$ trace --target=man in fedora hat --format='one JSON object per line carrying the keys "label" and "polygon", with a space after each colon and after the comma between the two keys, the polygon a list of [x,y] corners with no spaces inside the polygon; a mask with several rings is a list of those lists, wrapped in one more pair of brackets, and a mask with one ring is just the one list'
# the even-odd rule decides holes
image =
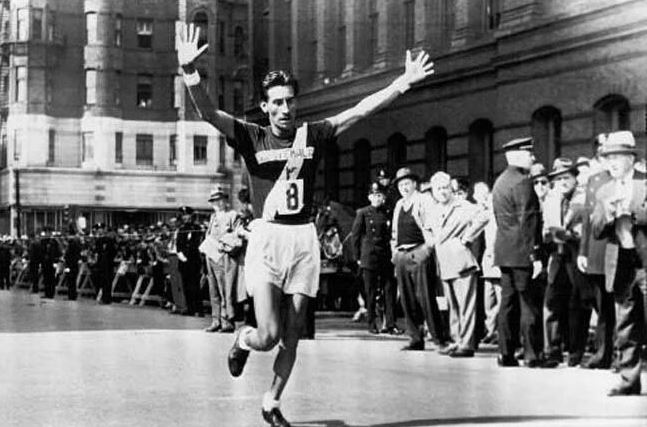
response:
{"label": "man in fedora hat", "polygon": [[499,314],[499,346],[500,354],[498,360],[500,366],[519,366],[514,354],[519,340],[520,329],[523,339],[525,364],[530,367],[539,367],[542,343],[540,317],[541,306],[538,286],[531,285],[531,280],[540,275],[542,266],[537,253],[537,249],[541,240],[541,217],[540,204],[528,174],[534,162],[532,138],[518,138],[503,145],[508,166],[495,182],[493,189],[493,208],[497,226],[494,253],[494,264],[500,267],[501,275],[502,299]]}
{"label": "man in fedora hat", "polygon": [[398,189],[402,198],[395,205],[392,227],[391,252],[406,322],[406,331],[409,337],[409,342],[402,350],[423,351],[425,346],[424,341],[423,325],[425,320],[437,344],[444,348],[447,341],[446,333],[436,301],[435,289],[437,280],[433,252],[434,241],[429,221],[434,207],[434,202],[429,193],[421,193],[417,190],[418,176],[407,167],[398,169],[393,183]]}
{"label": "man in fedora hat", "polygon": [[[589,179],[585,182],[584,193],[584,206],[582,218],[582,229],[577,264],[580,271],[584,273],[588,281],[595,289],[596,301],[595,308],[597,312],[597,320],[595,337],[596,351],[581,367],[588,369],[607,369],[611,367],[613,356],[613,339],[615,324],[615,310],[612,292],[606,290],[605,283],[605,263],[606,239],[596,239],[591,231],[590,220],[595,204],[595,195],[601,186],[612,179],[604,163],[605,158],[597,153],[597,149],[606,138],[607,134],[601,134],[596,137],[595,143],[596,149],[596,156],[589,160]],[[578,180],[581,181],[578,174]]]}
{"label": "man in fedora hat", "polygon": [[[227,137],[227,141],[245,160],[251,179],[251,191],[254,210],[261,220],[252,225],[245,264],[245,279],[254,298],[258,328],[244,327],[238,335],[228,357],[230,372],[235,377],[241,375],[250,351],[269,351],[282,341],[274,367],[275,380],[263,399],[262,416],[272,426],[289,426],[279,409],[279,401],[296,359],[296,351],[307,308],[308,297],[315,298],[319,285],[319,250],[316,231],[311,221],[317,165],[326,146],[358,121],[385,107],[415,84],[433,73],[433,65],[425,51],[413,59],[410,52],[406,52],[404,73],[385,88],[365,98],[355,106],[332,117],[298,126],[296,120],[298,85],[293,76],[281,70],[269,72],[263,80],[260,108],[268,117],[270,126],[262,127],[236,118],[214,107],[196,69],[196,61],[209,45],[198,47],[199,27],[184,24],[179,27],[177,44],[178,58],[191,99],[200,116]],[[289,310],[280,310],[286,304]]]}
{"label": "man in fedora hat", "polygon": [[[369,188],[368,197],[370,204],[358,210],[351,229],[352,246],[361,271],[365,290],[368,327],[369,332],[375,334],[380,332],[394,334],[399,334],[395,321],[396,289],[392,280],[393,274],[393,268],[390,262],[391,256],[390,246],[391,224],[391,213],[385,205],[387,189],[375,181]],[[384,327],[376,325],[376,299],[379,291],[381,291],[385,312]]]}
{"label": "man in fedora hat", "polygon": [[[228,194],[219,187],[210,194],[208,201],[213,210],[209,222],[204,240],[200,247],[201,251],[205,254],[207,267],[207,276],[209,284],[209,291],[211,303],[212,321],[211,325],[204,330],[208,332],[215,332],[219,331],[227,333],[234,332],[235,328],[234,322],[235,310],[234,304],[236,299],[234,293],[238,270],[236,258],[226,251],[220,240],[225,235],[232,232],[236,225],[237,212],[230,207],[228,200]],[[214,249],[206,249],[210,246]]]}
{"label": "man in fedora hat", "polygon": [[568,344],[568,366],[575,366],[580,363],[584,354],[588,332],[588,328],[594,297],[593,289],[582,273],[578,270],[576,261],[579,249],[581,213],[582,205],[573,202],[577,186],[577,165],[568,158],[561,157],[555,159],[552,170],[548,175],[553,184],[553,189],[548,196],[544,205],[544,239],[549,256],[547,268],[547,283],[544,299],[543,319],[544,325],[544,351],[545,359],[542,363],[542,367],[549,368],[557,367],[562,361],[562,345]]}
{"label": "man in fedora hat", "polygon": [[616,316],[616,340],[615,345],[619,353],[620,382],[608,392],[608,396],[635,395],[641,394],[641,345],[645,338],[646,329],[645,306],[647,290],[647,224],[646,179],[645,174],[635,170],[634,166],[638,152],[633,134],[628,131],[611,132],[602,142],[599,153],[605,160],[611,179],[600,187],[595,195],[595,205],[591,219],[592,233],[599,238],[607,238],[605,257],[605,283],[607,290],[613,291]]}

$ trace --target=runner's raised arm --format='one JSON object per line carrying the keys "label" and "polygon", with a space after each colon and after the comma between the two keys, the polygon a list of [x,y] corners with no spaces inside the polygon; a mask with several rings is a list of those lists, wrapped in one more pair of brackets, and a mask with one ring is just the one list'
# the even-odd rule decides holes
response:
{"label": "runner's raised arm", "polygon": [[336,129],[336,135],[338,135],[360,120],[387,106],[399,96],[408,90],[410,86],[426,78],[434,73],[434,63],[429,60],[429,56],[425,51],[420,52],[416,58],[412,59],[411,53],[408,49],[406,52],[405,67],[404,73],[396,79],[387,87],[365,98],[355,106],[328,119]]}
{"label": "runner's raised arm", "polygon": [[234,135],[234,117],[224,111],[217,109],[209,97],[206,89],[201,82],[199,74],[195,66],[195,62],[206,50],[209,44],[205,44],[198,49],[198,44],[200,29],[193,24],[182,24],[177,33],[178,41],[177,54],[179,64],[183,70],[184,78],[187,87],[192,101],[200,117],[211,124],[228,137],[232,138]]}

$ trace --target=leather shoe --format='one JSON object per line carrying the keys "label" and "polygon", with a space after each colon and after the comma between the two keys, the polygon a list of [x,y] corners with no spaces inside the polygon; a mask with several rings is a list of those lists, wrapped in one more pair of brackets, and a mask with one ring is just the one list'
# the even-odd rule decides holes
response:
{"label": "leather shoe", "polygon": [[469,358],[474,357],[474,350],[464,349],[456,349],[456,350],[448,354],[450,357],[455,358]]}
{"label": "leather shoe", "polygon": [[560,362],[559,360],[552,358],[548,358],[541,363],[541,368],[549,369],[556,368],[559,366]]}
{"label": "leather shoe", "polygon": [[220,331],[223,333],[232,333],[235,331],[235,327],[234,324],[228,321],[225,322],[224,321]]}
{"label": "leather shoe", "polygon": [[497,362],[498,366],[503,367],[518,367],[519,363],[517,359],[513,356],[508,356],[502,355],[500,354],[497,359]]}
{"label": "leather shoe", "polygon": [[372,326],[368,328],[368,332],[371,334],[379,334],[380,332],[377,328],[376,326]]}
{"label": "leather shoe", "polygon": [[584,369],[608,369],[611,367],[611,363],[605,363],[598,360],[592,359],[591,359],[586,362],[581,364],[580,367]]}
{"label": "leather shoe", "polygon": [[628,387],[624,386],[618,386],[614,387],[608,391],[607,396],[612,397],[618,396],[641,395],[641,385],[642,384],[638,383]]}
{"label": "leather shoe", "polygon": [[262,416],[265,421],[273,427],[291,427],[290,423],[284,418],[279,408],[274,408],[269,411],[262,410]]}
{"label": "leather shoe", "polygon": [[401,348],[401,351],[424,351],[424,343],[415,344],[411,344],[411,343]]}
{"label": "leather shoe", "polygon": [[387,327],[389,328],[384,328],[380,330],[380,333],[384,333],[392,335],[400,335],[404,332],[396,327]]}
{"label": "leather shoe", "polygon": [[541,367],[542,364],[540,360],[538,359],[531,359],[533,360],[528,360],[524,362],[524,365],[529,368],[536,368]]}
{"label": "leather shoe", "polygon": [[446,345],[442,347],[440,347],[437,351],[438,354],[445,355],[450,355],[458,350],[458,347],[455,345],[453,345],[449,344],[451,345]]}
{"label": "leather shoe", "polygon": [[204,329],[205,332],[212,333],[220,331],[222,328],[221,324],[217,323],[212,323],[210,326]]}
{"label": "leather shoe", "polygon": [[573,367],[577,366],[581,364],[582,356],[578,355],[569,356],[568,359],[567,364],[569,367]]}
{"label": "leather shoe", "polygon": [[233,377],[237,377],[241,375],[247,360],[250,352],[241,348],[238,343],[240,335],[242,331],[248,328],[241,328],[235,336],[233,345],[228,354],[228,366],[230,373]]}

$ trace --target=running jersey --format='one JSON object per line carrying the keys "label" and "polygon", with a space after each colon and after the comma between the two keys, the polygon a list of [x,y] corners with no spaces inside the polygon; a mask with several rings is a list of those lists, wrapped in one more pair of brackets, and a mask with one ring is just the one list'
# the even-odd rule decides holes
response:
{"label": "running jersey", "polygon": [[[304,149],[291,149],[296,137],[281,138],[274,135],[269,126],[265,127],[235,119],[234,130],[234,139],[228,138],[227,142],[233,149],[237,150],[244,159],[251,178],[250,192],[253,209],[263,218],[284,223],[302,224],[311,220],[313,213],[313,200],[316,169],[323,150],[334,139],[335,127],[326,120],[308,123],[306,144]],[[278,190],[280,204],[279,209],[273,212],[264,211],[268,196],[275,186],[280,186]],[[288,171],[287,179],[279,180],[290,157],[303,157],[303,163],[299,171]]]}

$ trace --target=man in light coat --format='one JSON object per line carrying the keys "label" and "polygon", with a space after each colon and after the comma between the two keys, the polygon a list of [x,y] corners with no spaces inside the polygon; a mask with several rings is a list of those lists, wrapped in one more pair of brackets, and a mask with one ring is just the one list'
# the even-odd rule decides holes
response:
{"label": "man in light coat", "polygon": [[479,266],[469,246],[480,234],[489,220],[484,210],[462,198],[456,197],[452,194],[451,177],[443,172],[436,172],[431,179],[431,193],[437,205],[430,214],[429,221],[434,240],[436,258],[445,294],[449,305],[450,333],[453,343],[441,352],[453,357],[473,357],[475,349],[476,299],[476,290]]}

